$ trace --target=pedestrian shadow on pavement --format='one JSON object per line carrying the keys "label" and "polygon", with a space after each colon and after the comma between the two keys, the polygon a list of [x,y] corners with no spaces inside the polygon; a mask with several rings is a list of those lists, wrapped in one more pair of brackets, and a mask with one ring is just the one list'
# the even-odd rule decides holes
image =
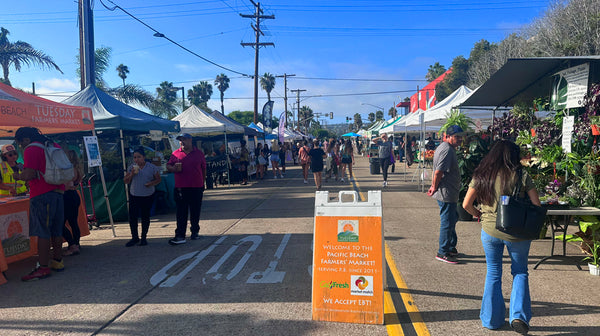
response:
{"label": "pedestrian shadow on pavement", "polygon": [[[530,328],[530,333],[541,332],[550,332],[557,335],[596,335],[598,330],[597,325],[583,326],[565,326],[564,324],[536,326],[536,316],[545,317],[557,316],[557,321],[565,321],[565,317],[577,315],[595,315],[600,314],[600,306],[596,305],[585,305],[575,304],[568,302],[552,302],[532,300],[532,310],[534,314]],[[420,310],[419,313],[425,323],[468,320],[479,321],[479,308],[475,309],[440,310],[432,311],[426,311]],[[480,295],[472,295],[444,292],[438,292],[418,290],[399,289],[390,285],[388,281],[388,291],[393,295],[396,293],[408,293],[413,296],[431,296],[439,298],[440,304],[443,300],[443,298],[464,300],[466,302],[462,306],[472,305],[472,301],[481,302],[482,298]],[[411,320],[411,313],[403,312],[398,313],[400,321]],[[508,320],[504,327],[498,330],[511,330]],[[505,303],[507,307],[506,316],[508,316],[508,309],[509,299],[505,297]],[[488,330],[481,326],[481,332]]]}

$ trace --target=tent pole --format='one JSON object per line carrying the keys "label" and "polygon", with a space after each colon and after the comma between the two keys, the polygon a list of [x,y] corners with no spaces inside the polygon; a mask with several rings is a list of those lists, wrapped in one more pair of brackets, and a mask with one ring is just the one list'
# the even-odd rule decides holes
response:
{"label": "tent pole", "polygon": [[231,162],[230,164],[229,154],[228,143],[226,130],[224,131],[225,141],[226,150],[227,166],[227,172],[228,188],[230,188],[231,187],[230,176]]}
{"label": "tent pole", "polygon": [[[123,175],[124,177],[127,171],[125,154],[124,145],[124,141],[123,130],[121,129],[119,130],[120,134],[120,139],[121,147],[122,161],[123,171]],[[129,189],[127,184],[125,184],[126,197],[127,209],[129,209]]]}
{"label": "tent pole", "polygon": [[[110,222],[113,235],[113,237],[116,237],[116,233],[115,231],[113,218],[111,208],[107,190],[105,179],[102,166],[99,167],[99,168],[102,185],[103,186],[104,196],[107,207],[109,218],[109,222]],[[97,136],[95,130],[92,130],[92,132],[93,136]]]}

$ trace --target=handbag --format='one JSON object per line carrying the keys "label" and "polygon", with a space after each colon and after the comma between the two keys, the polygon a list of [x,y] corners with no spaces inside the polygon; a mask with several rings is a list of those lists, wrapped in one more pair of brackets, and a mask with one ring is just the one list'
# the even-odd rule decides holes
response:
{"label": "handbag", "polygon": [[[522,198],[519,197],[522,181],[522,170],[517,170],[517,181],[511,196],[502,196],[498,203],[497,210],[496,225],[496,229],[515,237],[527,240],[533,240],[538,239],[545,222],[547,209],[532,204],[528,197]],[[505,197],[509,200],[504,200]]]}

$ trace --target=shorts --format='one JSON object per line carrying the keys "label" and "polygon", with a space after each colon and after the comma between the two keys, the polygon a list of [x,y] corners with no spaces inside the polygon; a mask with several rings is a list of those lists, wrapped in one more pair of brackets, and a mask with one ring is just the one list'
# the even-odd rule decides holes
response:
{"label": "shorts", "polygon": [[45,239],[49,239],[52,237],[60,237],[63,235],[64,221],[64,199],[62,193],[52,191],[34,197],[30,199],[29,222],[29,226],[30,236],[36,236]]}
{"label": "shorts", "polygon": [[270,159],[272,161],[270,162],[280,163],[280,160],[278,156],[276,155],[272,155]]}
{"label": "shorts", "polygon": [[350,157],[342,157],[342,158],[341,162],[347,164],[351,164],[352,162],[352,158]]}

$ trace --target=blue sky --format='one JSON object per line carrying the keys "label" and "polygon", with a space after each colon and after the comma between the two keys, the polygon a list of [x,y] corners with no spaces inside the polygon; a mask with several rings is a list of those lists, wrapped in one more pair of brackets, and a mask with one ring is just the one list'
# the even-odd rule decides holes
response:
{"label": "blue sky", "polygon": [[[482,39],[497,42],[543,14],[550,1],[495,0],[491,1],[460,0],[448,1],[425,0],[419,1],[312,1],[271,0],[260,3],[265,15],[274,15],[275,19],[263,20],[261,27],[265,34],[260,42],[273,42],[275,47],[260,48],[259,75],[268,72],[275,75],[296,74],[288,79],[288,110],[296,99],[293,89],[303,89],[301,103],[320,113],[334,112],[334,119],[326,122],[339,123],[359,112],[365,121],[368,114],[377,110],[373,105],[388,109],[426,84],[424,80],[428,67],[437,61],[449,68],[454,57],[461,55],[467,57],[474,43]],[[205,80],[212,84],[217,74],[224,73],[231,79],[230,87],[225,93],[225,112],[253,109],[253,80],[214,66],[161,38],[153,37],[153,31],[118,10],[108,11],[99,0],[94,0],[95,46],[112,47],[111,65],[104,77],[111,87],[123,84],[115,69],[122,62],[131,70],[125,82],[136,84],[153,93],[161,81],[170,81],[189,89],[199,81]],[[242,47],[239,42],[254,42],[254,32],[250,25],[252,21],[238,14],[254,14],[254,6],[247,0],[110,0],[102,0],[108,6],[119,5],[156,30],[198,54],[222,66],[244,74],[254,74],[254,50],[250,47]],[[77,92],[79,88],[75,59],[78,48],[77,1],[6,0],[0,25],[10,31],[9,41],[26,41],[51,56],[65,73],[25,66],[20,73],[11,68],[10,78],[13,86],[30,89],[34,81],[37,93],[55,95],[43,97],[59,101]],[[277,78],[276,86],[271,94],[274,101],[274,115],[278,116],[284,109],[284,78]],[[215,88],[208,106],[220,111],[219,91]],[[259,110],[266,101],[266,92],[259,90]]]}

